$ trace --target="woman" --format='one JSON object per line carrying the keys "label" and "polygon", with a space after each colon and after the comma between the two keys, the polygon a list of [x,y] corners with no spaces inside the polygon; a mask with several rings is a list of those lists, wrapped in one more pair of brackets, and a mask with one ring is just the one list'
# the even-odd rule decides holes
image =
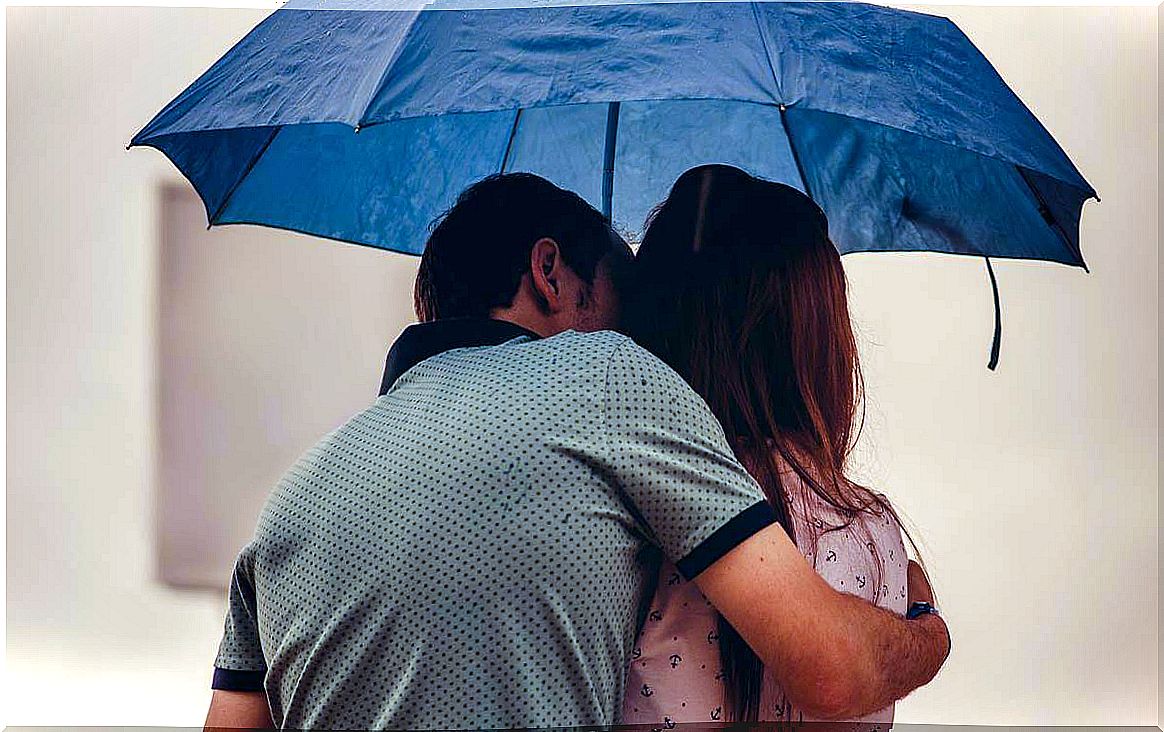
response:
{"label": "woman", "polygon": [[[637,259],[639,283],[626,315],[632,335],[682,375],[717,415],[738,458],[761,485],[781,522],[806,557],[833,586],[904,614],[907,600],[907,561],[899,519],[884,497],[845,478],[861,394],[861,375],[846,301],[846,283],[838,252],[828,239],[826,216],[808,197],[791,187],[757,179],[733,167],[713,165],[690,169],[677,180],[667,200],[652,213]],[[687,722],[730,721],[809,721],[787,703],[774,680],[743,641],[672,565],[663,565],[656,594],[632,657],[622,723],[664,726]],[[889,707],[865,719],[887,727],[894,711]]]}

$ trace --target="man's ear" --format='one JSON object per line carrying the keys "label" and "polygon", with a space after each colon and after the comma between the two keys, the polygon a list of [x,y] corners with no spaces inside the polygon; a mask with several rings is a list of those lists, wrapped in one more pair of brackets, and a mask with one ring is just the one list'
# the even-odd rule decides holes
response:
{"label": "man's ear", "polygon": [[565,303],[562,284],[563,264],[558,245],[552,238],[541,238],[533,245],[530,257],[531,286],[540,305],[550,313],[559,312]]}

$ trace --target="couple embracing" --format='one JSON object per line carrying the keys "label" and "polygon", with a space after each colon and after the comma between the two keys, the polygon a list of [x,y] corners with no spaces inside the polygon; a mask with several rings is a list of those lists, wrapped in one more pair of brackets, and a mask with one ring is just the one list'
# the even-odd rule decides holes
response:
{"label": "couple embracing", "polygon": [[233,573],[226,626],[215,666],[209,726],[347,729],[477,729],[856,720],[887,729],[895,701],[932,679],[949,653],[949,636],[920,567],[907,558],[899,519],[885,496],[846,477],[846,463],[859,421],[861,382],[841,263],[821,210],[802,193],[726,166],[701,166],[682,175],[649,220],[637,255],[584,199],[531,174],[501,174],[472,185],[433,226],[415,285],[416,323],[391,348],[379,399],[305,453],[276,486]]}

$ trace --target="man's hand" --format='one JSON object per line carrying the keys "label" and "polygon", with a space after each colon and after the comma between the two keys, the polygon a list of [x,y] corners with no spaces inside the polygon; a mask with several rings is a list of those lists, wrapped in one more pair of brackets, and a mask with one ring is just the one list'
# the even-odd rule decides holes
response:
{"label": "man's hand", "polygon": [[[808,563],[778,524],[754,534],[694,579],[700,589],[757,653],[784,688],[791,703],[806,713],[826,720],[854,719],[887,706],[933,678],[949,653],[949,637],[943,619],[930,613],[912,621],[851,595],[840,593],[830,587]],[[919,597],[930,592],[922,572],[920,582],[910,581],[910,592]]]}
{"label": "man's hand", "polygon": [[[916,602],[923,602],[934,605],[934,597],[931,584],[924,570],[917,561],[909,560],[907,568],[907,601],[909,606]],[[928,614],[915,619],[915,622],[924,622],[941,627],[946,633],[946,640],[945,651],[942,657],[943,664],[950,651],[951,641],[948,628],[943,619],[936,615]]]}
{"label": "man's hand", "polygon": [[245,728],[250,729],[276,729],[270,714],[268,701],[265,692],[249,692],[214,690],[210,708],[204,726],[204,730]]}

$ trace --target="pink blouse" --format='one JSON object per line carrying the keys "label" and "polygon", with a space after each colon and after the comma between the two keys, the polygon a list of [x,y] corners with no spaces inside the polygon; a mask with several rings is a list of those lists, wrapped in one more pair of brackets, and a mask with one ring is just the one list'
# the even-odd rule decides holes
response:
{"label": "pink blouse", "polygon": [[[672,564],[664,562],[652,605],[632,655],[621,722],[669,728],[680,723],[727,722],[717,630],[717,613],[694,584],[683,579]],[[890,515],[865,515],[846,529],[823,533],[813,548],[809,521],[819,530],[843,523],[839,515],[812,492],[790,470],[781,474],[792,495],[792,518],[802,552],[826,581],[839,591],[851,593],[904,616],[907,601],[906,570],[908,561],[899,527]],[[789,706],[774,676],[765,669],[759,709],[759,721],[814,721]],[[870,731],[889,729],[893,718],[893,705],[856,721],[870,722]],[[875,547],[883,565],[879,584],[877,567],[871,547]]]}

